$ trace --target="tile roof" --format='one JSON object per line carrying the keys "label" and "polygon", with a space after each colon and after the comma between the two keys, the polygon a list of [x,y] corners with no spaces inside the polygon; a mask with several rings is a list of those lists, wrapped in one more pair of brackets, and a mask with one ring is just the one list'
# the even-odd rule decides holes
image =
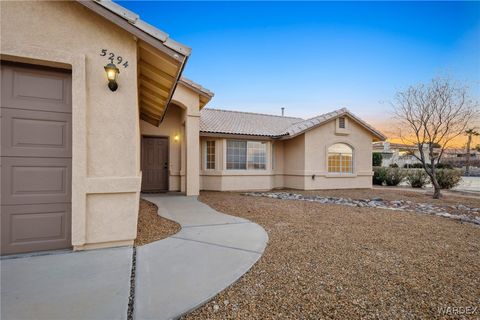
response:
{"label": "tile roof", "polygon": [[300,118],[254,113],[205,108],[201,110],[200,125],[200,131],[208,133],[219,133],[273,137],[285,135],[287,128],[296,123],[304,121]]}
{"label": "tile roof", "polygon": [[205,108],[201,110],[200,123],[200,131],[204,133],[229,134],[261,136],[276,138],[287,137],[285,136],[293,137],[313,128],[343,115],[347,115],[363,126],[381,140],[386,140],[385,136],[362,120],[354,115],[345,108],[340,109],[308,119],[255,113],[244,112]]}
{"label": "tile roof", "polygon": [[[138,29],[143,32],[151,36],[157,40],[162,42],[165,46],[183,55],[188,56],[191,54],[191,48],[188,47],[171,39],[168,34],[162,31],[140,19],[139,15],[114,2],[110,0],[94,0],[94,3],[105,8],[128,22],[130,24]],[[82,3],[81,0],[78,2]]]}
{"label": "tile roof", "polygon": [[214,96],[214,93],[197,83],[187,78],[182,76],[179,81],[192,88],[196,90],[200,93],[205,95],[211,98]]}

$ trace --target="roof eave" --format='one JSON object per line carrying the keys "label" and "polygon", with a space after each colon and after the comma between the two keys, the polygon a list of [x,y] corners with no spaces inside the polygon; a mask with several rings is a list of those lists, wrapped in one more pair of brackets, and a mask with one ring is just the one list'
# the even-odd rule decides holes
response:
{"label": "roof eave", "polygon": [[213,98],[214,94],[213,92],[205,88],[199,84],[187,78],[183,77],[181,77],[178,81],[191,90],[199,94],[200,96],[200,109],[201,109]]}
{"label": "roof eave", "polygon": [[293,138],[307,132],[338,118],[346,115],[352,118],[363,127],[367,130],[375,137],[379,140],[375,141],[384,141],[388,138],[378,131],[374,129],[369,125],[362,120],[357,117],[346,109],[347,108],[342,108],[340,112],[336,115],[332,117],[326,119],[312,126],[306,128],[297,132],[288,132],[287,135],[289,136],[282,139],[288,139]]}
{"label": "roof eave", "polygon": [[200,131],[200,136],[205,137],[227,138],[239,139],[243,139],[264,140],[278,140],[280,136],[274,135],[262,135],[246,134],[230,133],[222,132],[218,132]]}
{"label": "roof eave", "polygon": [[140,19],[138,15],[119,5],[109,0],[90,0],[86,1],[82,0],[77,0],[78,3],[95,12],[119,27],[167,54],[176,60],[182,62],[191,54],[191,50],[192,49],[169,38],[168,34],[154,27]]}

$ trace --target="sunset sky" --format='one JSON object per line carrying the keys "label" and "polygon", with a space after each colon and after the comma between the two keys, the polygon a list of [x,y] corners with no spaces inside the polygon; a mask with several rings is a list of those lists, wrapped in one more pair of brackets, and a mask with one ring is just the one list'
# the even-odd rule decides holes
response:
{"label": "sunset sky", "polygon": [[395,93],[411,84],[426,82],[437,76],[447,77],[471,87],[471,96],[480,99],[480,2],[246,2],[120,2],[120,4],[139,14],[142,19],[168,33],[173,39],[191,47],[193,51],[183,75],[214,91],[215,96],[208,106],[214,108],[280,114],[280,108],[285,107],[288,116],[310,117],[336,109],[346,107],[393,138],[394,132],[389,131],[391,110],[389,104]]}

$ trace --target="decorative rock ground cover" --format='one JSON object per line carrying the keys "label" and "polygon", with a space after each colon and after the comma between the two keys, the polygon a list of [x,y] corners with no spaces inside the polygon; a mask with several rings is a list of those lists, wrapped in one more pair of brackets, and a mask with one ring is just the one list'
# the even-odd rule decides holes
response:
{"label": "decorative rock ground cover", "polygon": [[[251,220],[261,225],[268,232],[269,242],[262,258],[237,282],[215,297],[211,301],[183,318],[187,320],[263,319],[454,319],[442,313],[445,307],[468,306],[478,307],[480,291],[480,227],[472,223],[463,223],[426,214],[383,209],[322,203],[314,201],[282,201],[275,198],[246,196],[242,193],[230,192],[202,192],[199,199],[219,211]],[[434,200],[423,192],[383,189],[325,190],[306,191],[288,190],[281,191],[309,196],[316,195],[327,197],[362,199],[380,197],[384,200],[409,200],[414,202],[450,206],[465,205],[476,208],[480,207],[480,198],[445,193],[442,199]],[[480,306],[470,318],[477,319],[480,315]]]}
{"label": "decorative rock ground cover", "polygon": [[357,207],[365,207],[414,212],[422,214],[426,214],[439,216],[456,220],[463,222],[467,222],[480,225],[480,208],[475,208],[461,204],[455,205],[436,205],[429,203],[418,203],[407,200],[385,200],[376,197],[368,199],[358,199],[331,197],[327,197],[316,195],[307,195],[285,192],[249,192],[244,195],[256,197],[263,197],[286,200],[294,200],[316,202],[326,204],[333,204]]}

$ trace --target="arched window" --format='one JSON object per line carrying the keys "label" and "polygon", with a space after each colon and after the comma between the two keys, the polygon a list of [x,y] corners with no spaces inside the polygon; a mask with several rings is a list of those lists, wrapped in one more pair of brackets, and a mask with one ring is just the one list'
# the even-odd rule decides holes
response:
{"label": "arched window", "polygon": [[328,172],[333,173],[353,173],[353,149],[346,144],[341,143],[337,143],[332,145],[328,148]]}

